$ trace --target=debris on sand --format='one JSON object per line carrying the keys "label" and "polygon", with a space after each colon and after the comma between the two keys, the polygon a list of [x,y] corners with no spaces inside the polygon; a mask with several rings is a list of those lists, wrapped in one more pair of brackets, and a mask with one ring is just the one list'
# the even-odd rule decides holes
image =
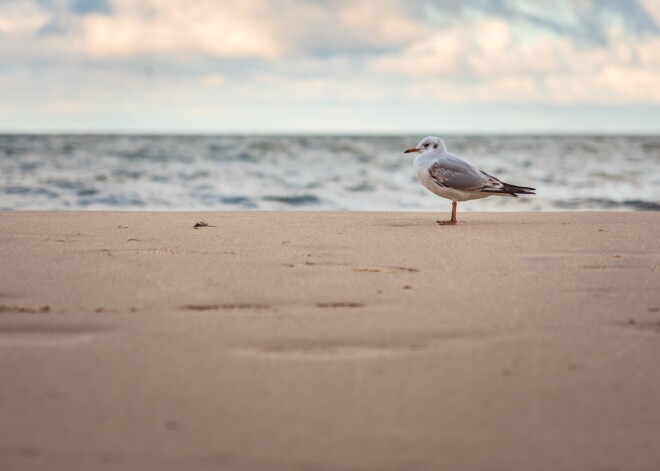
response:
{"label": "debris on sand", "polygon": [[45,313],[50,312],[50,306],[46,305],[39,307],[33,307],[21,306],[17,305],[13,306],[6,305],[2,304],[4,305],[0,305],[0,313],[4,312],[27,313]]}
{"label": "debris on sand", "polygon": [[203,227],[216,227],[218,226],[213,226],[208,224],[207,222],[201,221],[194,224],[193,229],[197,229]]}

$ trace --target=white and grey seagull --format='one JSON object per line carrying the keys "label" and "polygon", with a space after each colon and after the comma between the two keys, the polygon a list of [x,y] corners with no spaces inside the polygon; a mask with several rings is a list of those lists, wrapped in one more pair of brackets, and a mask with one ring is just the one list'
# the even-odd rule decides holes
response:
{"label": "white and grey seagull", "polygon": [[430,136],[423,138],[416,147],[407,149],[404,153],[417,153],[413,165],[414,173],[425,188],[437,195],[452,200],[452,215],[450,221],[436,221],[441,225],[453,225],[457,223],[456,214],[457,202],[483,198],[494,195],[516,197],[520,194],[535,194],[535,188],[519,186],[505,183],[455,156],[447,152],[445,144],[439,137]]}

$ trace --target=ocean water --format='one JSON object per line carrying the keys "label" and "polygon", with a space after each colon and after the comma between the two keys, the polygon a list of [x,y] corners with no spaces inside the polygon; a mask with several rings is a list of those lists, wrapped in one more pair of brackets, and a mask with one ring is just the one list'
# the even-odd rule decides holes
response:
{"label": "ocean water", "polygon": [[[404,149],[416,145],[422,136],[256,136],[10,135],[0,135],[0,210],[425,210],[450,211],[450,203],[431,194],[418,183],[413,174],[411,154],[403,154]],[[459,204],[459,211],[632,210],[660,210],[660,137],[616,137],[444,136],[448,150],[507,182],[537,188],[537,196],[516,198],[495,197]]]}

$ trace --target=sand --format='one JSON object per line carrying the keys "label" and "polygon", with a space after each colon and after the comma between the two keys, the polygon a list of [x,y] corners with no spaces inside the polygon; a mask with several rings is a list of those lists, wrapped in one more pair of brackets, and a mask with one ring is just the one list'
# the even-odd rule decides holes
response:
{"label": "sand", "polygon": [[[272,213],[0,212],[0,466],[1,470],[194,469],[264,470],[656,470],[660,464],[660,213],[459,213],[460,226],[439,228],[432,213]],[[191,228],[199,220],[216,227]]]}

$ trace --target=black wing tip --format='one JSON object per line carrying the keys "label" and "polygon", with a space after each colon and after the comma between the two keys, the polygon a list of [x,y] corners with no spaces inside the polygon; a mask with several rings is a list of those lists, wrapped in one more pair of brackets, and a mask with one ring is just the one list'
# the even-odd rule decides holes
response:
{"label": "black wing tip", "polygon": [[526,195],[535,195],[536,188],[526,187],[520,187],[513,185],[503,183],[502,188],[494,189],[483,189],[480,191],[491,193],[500,194],[504,194],[509,195],[513,197],[518,197],[519,194]]}
{"label": "black wing tip", "polygon": [[514,195],[519,194],[523,194],[536,195],[536,188],[520,186],[504,183],[502,188],[503,192],[509,193]]}

